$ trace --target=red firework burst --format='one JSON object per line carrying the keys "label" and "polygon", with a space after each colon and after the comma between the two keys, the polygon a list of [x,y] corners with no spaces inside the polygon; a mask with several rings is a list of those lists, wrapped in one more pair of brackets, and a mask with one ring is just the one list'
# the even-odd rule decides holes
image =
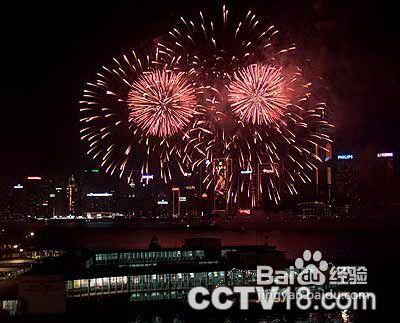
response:
{"label": "red firework burst", "polygon": [[197,101],[195,88],[188,80],[183,72],[177,72],[170,70],[163,69],[146,72],[136,81],[132,84],[127,100],[129,112],[130,120],[140,127],[147,136],[169,137],[183,130],[194,114]]}
{"label": "red firework burst", "polygon": [[274,67],[269,65],[254,64],[241,69],[234,74],[231,81],[228,86],[228,98],[231,104],[233,113],[245,123],[261,125],[262,124],[269,124],[277,121],[284,113],[289,102],[287,97],[284,92],[284,85],[285,81],[280,69]]}

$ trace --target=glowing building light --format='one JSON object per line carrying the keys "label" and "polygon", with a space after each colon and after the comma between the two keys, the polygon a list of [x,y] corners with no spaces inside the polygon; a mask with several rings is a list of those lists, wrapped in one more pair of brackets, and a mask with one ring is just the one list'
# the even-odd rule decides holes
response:
{"label": "glowing building light", "polygon": [[154,177],[154,175],[152,174],[143,174],[141,178],[142,180],[146,180],[153,179]]}
{"label": "glowing building light", "polygon": [[30,180],[42,180],[42,177],[38,176],[28,176],[27,179]]}
{"label": "glowing building light", "polygon": [[53,194],[52,192],[50,195],[50,198],[54,198],[55,196],[54,192]]}
{"label": "glowing building light", "polygon": [[338,155],[337,158],[339,160],[347,160],[354,159],[354,156],[351,154],[341,154],[343,155]]}
{"label": "glowing building light", "polygon": [[173,186],[172,191],[179,191],[179,187],[174,187]]}
{"label": "glowing building light", "polygon": [[157,201],[157,204],[160,205],[168,205],[169,204],[168,201],[165,200],[164,200]]}
{"label": "glowing building light", "polygon": [[183,175],[186,177],[189,177],[193,174],[189,172],[185,172]]}
{"label": "glowing building light", "polygon": [[114,194],[110,193],[89,193],[87,194],[86,195],[86,196],[91,197],[110,197]]}
{"label": "glowing building light", "polygon": [[20,184],[18,184],[14,186],[14,189],[23,189],[23,186]]}
{"label": "glowing building light", "polygon": [[188,199],[184,196],[180,196],[182,197],[179,197],[179,201],[182,202],[186,202],[187,200]]}
{"label": "glowing building light", "polygon": [[252,171],[250,170],[241,170],[240,173],[243,174],[252,174]]}
{"label": "glowing building light", "polygon": [[261,171],[265,174],[273,174],[274,172],[274,170],[272,169],[264,169]]}
{"label": "glowing building light", "polygon": [[91,172],[94,173],[98,173],[101,171],[98,169],[92,169]]}
{"label": "glowing building light", "polygon": [[62,191],[62,188],[61,187],[57,187],[55,188],[57,192]]}
{"label": "glowing building light", "polygon": [[378,153],[377,156],[378,158],[382,158],[393,157],[394,155],[394,153],[392,152],[385,152],[383,153]]}
{"label": "glowing building light", "polygon": [[186,186],[186,188],[185,186],[186,190],[195,190],[195,186]]}

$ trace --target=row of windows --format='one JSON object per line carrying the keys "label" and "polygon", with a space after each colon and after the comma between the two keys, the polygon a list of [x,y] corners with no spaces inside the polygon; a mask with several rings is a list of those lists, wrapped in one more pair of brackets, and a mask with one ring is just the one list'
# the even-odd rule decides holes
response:
{"label": "row of windows", "polygon": [[176,290],[185,290],[197,286],[235,285],[248,284],[256,279],[255,275],[230,271],[226,273],[223,271],[217,271],[213,272],[185,273],[162,274],[140,275],[96,278],[88,279],[71,280],[66,282],[66,287],[68,296],[87,296],[101,294],[126,293],[138,291],[161,290],[167,291]]}
{"label": "row of windows", "polygon": [[159,282],[182,282],[187,281],[192,279],[201,280],[206,280],[211,281],[216,278],[220,278],[225,276],[225,273],[222,271],[217,272],[184,273],[162,274],[142,275],[128,276],[108,277],[88,279],[83,279],[73,280],[67,281],[67,289],[75,289],[91,287],[99,287],[108,286],[112,287],[117,286],[123,284],[127,284],[129,279],[130,284],[134,286],[142,284],[152,283]]}
{"label": "row of windows", "polygon": [[96,254],[95,257],[96,263],[100,264],[117,263],[135,262],[142,261],[158,261],[162,260],[183,259],[204,258],[205,255],[204,250],[170,250],[168,251],[138,251],[132,252],[116,253]]}
{"label": "row of windows", "polygon": [[0,310],[3,310],[7,312],[12,316],[13,316],[16,314],[18,305],[18,301],[16,300],[3,300],[5,301],[0,301]]}
{"label": "row of windows", "polygon": [[169,299],[181,299],[185,297],[188,291],[184,290],[173,290],[171,291],[164,291],[158,292],[160,291],[152,292],[135,292],[131,294],[130,299],[132,301],[156,300]]}

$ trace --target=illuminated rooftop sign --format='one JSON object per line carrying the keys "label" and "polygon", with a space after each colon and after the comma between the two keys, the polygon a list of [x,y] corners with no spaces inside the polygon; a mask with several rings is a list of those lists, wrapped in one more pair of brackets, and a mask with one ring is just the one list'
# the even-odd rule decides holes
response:
{"label": "illuminated rooftop sign", "polygon": [[157,201],[157,204],[160,205],[168,205],[169,204],[168,201],[165,200],[164,200]]}
{"label": "illuminated rooftop sign", "polygon": [[263,169],[262,172],[266,174],[273,174],[274,172],[274,170],[272,169]]}
{"label": "illuminated rooftop sign", "polygon": [[394,153],[392,152],[385,152],[383,153],[378,153],[377,156],[378,158],[382,158],[393,157],[394,155]]}
{"label": "illuminated rooftop sign", "polygon": [[155,178],[154,177],[154,175],[152,174],[142,174],[142,175],[141,179],[143,180],[147,180]]}
{"label": "illuminated rooftop sign", "polygon": [[188,199],[184,196],[180,196],[182,197],[179,197],[179,201],[182,202],[186,202],[187,200]]}
{"label": "illuminated rooftop sign", "polygon": [[14,186],[14,189],[23,189],[23,186],[20,184],[18,184]]}
{"label": "illuminated rooftop sign", "polygon": [[40,180],[43,178],[39,176],[28,176],[27,179],[30,180]]}
{"label": "illuminated rooftop sign", "polygon": [[343,155],[338,155],[337,158],[339,160],[347,160],[354,159],[354,156],[351,154],[341,154]]}
{"label": "illuminated rooftop sign", "polygon": [[89,193],[85,196],[92,197],[110,197],[113,195],[110,193]]}
{"label": "illuminated rooftop sign", "polygon": [[241,170],[240,173],[243,174],[252,174],[252,171],[250,170]]}

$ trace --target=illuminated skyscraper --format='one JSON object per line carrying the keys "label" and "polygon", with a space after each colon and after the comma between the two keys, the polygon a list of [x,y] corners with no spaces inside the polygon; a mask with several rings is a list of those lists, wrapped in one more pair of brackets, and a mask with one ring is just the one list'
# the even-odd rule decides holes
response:
{"label": "illuminated skyscraper", "polygon": [[231,190],[229,189],[232,178],[232,161],[229,159],[224,159],[220,158],[213,161],[214,189],[214,198],[213,213],[217,214],[219,213],[226,214],[229,210],[231,194]]}
{"label": "illuminated skyscraper", "polygon": [[271,177],[276,177],[278,173],[279,169],[279,165],[276,163],[261,163],[257,165],[257,188],[256,192],[257,196],[257,200],[260,205],[265,206],[267,202],[271,200],[271,195],[270,188]]}
{"label": "illuminated skyscraper", "polygon": [[241,170],[238,175],[239,177],[238,184],[239,186],[237,190],[237,204],[239,209],[249,209],[253,208],[256,204],[256,200],[255,183],[256,178],[255,173],[250,168],[246,170]]}
{"label": "illuminated skyscraper", "polygon": [[177,218],[180,217],[181,206],[181,202],[180,198],[181,196],[179,187],[172,187],[172,214],[173,218]]}
{"label": "illuminated skyscraper", "polygon": [[67,190],[67,206],[68,214],[75,215],[76,213],[77,200],[78,194],[78,190],[77,186],[76,181],[73,175],[72,174],[68,181]]}

